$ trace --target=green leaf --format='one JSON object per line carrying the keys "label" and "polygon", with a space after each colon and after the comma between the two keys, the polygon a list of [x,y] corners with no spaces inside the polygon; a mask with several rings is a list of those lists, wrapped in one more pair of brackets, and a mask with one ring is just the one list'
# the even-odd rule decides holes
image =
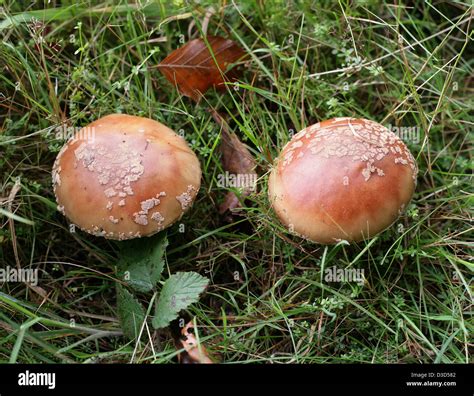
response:
{"label": "green leaf", "polygon": [[159,280],[164,266],[164,260],[163,255],[168,244],[166,233],[162,232],[154,236],[135,240],[126,241],[122,242],[122,247],[121,256],[118,263],[119,277],[130,286],[134,289],[141,292],[147,292],[153,289]]}
{"label": "green leaf", "polygon": [[138,338],[142,324],[145,318],[145,311],[141,303],[125,288],[121,285],[117,283],[117,308],[118,316],[124,335],[132,339]]}
{"label": "green leaf", "polygon": [[200,293],[204,291],[209,281],[208,279],[195,272],[179,272],[169,277],[165,282],[155,309],[155,316],[152,322],[154,328],[162,328],[167,326],[173,320],[177,318],[179,312],[198,300]]}

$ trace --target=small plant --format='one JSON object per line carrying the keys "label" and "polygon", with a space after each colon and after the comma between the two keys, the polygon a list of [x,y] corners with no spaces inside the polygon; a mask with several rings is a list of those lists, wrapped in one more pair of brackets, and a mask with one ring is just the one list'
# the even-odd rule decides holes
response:
{"label": "small plant", "polygon": [[125,335],[133,339],[139,338],[146,315],[145,309],[136,297],[136,293],[145,293],[154,292],[156,297],[160,283],[161,287],[159,295],[156,299],[152,325],[156,329],[168,326],[172,320],[176,319],[179,312],[198,300],[199,295],[203,292],[208,284],[208,279],[195,272],[177,272],[161,282],[165,261],[164,255],[168,244],[166,233],[164,231],[154,236],[140,240],[123,241],[117,266],[118,276],[122,283],[117,283],[117,311]]}

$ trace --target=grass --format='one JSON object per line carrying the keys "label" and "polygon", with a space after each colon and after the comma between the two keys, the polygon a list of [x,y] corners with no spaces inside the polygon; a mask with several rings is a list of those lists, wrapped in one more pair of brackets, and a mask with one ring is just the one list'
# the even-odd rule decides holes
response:
{"label": "grass", "polygon": [[[64,141],[54,134],[57,125],[82,126],[108,113],[122,112],[155,118],[183,134],[200,158],[203,171],[202,187],[192,210],[179,223],[168,230],[167,272],[194,270],[210,278],[212,283],[199,302],[182,314],[186,319],[195,318],[199,338],[209,351],[223,362],[310,363],[472,362],[472,276],[473,272],[472,185],[473,78],[472,5],[468,2],[450,3],[411,1],[404,6],[372,1],[263,2],[157,1],[143,7],[140,2],[84,1],[19,2],[3,0],[0,53],[0,167],[1,171],[0,260],[3,267],[39,268],[40,284],[2,283],[0,294],[0,362],[105,362],[167,363],[177,361],[171,330],[145,331],[138,343],[122,337],[115,305],[115,270],[119,249],[118,243],[78,232],[70,234],[68,222],[57,211],[51,184],[51,166]],[[305,126],[336,116],[364,117],[392,126],[413,128],[417,136],[405,140],[420,166],[416,194],[405,214],[388,230],[364,244],[323,246],[300,240],[282,227],[267,204],[266,179],[273,159],[291,136]],[[206,12],[212,5],[214,12],[207,26],[207,33],[226,36],[238,42],[251,56],[243,78],[226,94],[209,92],[200,105],[180,96],[155,67],[161,59],[205,28]],[[258,188],[231,224],[217,212],[226,190],[217,186],[217,175],[222,172],[217,147],[221,135],[207,108],[217,108],[251,150],[259,166]],[[334,266],[365,269],[365,284],[324,282],[324,269]],[[141,293],[140,299],[147,308],[154,295]]]}

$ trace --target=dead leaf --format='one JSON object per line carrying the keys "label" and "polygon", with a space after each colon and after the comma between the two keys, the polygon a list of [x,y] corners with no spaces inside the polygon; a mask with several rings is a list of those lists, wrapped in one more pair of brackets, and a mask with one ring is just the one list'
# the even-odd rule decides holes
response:
{"label": "dead leaf", "polygon": [[[222,139],[220,147],[223,169],[239,183],[242,193],[239,195],[243,198],[249,195],[256,187],[257,172],[255,172],[256,166],[255,160],[247,148],[239,139],[236,134],[229,130],[228,126],[224,119],[214,110],[211,110],[214,119],[221,127],[221,133]],[[240,201],[234,192],[230,191],[226,195],[223,202],[219,208],[219,213],[222,214],[233,209],[240,207]]]}
{"label": "dead leaf", "polygon": [[210,358],[205,348],[202,344],[199,344],[194,334],[194,326],[191,320],[181,331],[181,337],[179,341],[187,353],[178,355],[180,363],[188,364],[193,363],[210,364],[214,363]]}
{"label": "dead leaf", "polygon": [[[226,193],[226,194],[223,201],[219,206],[219,214],[223,214],[228,211],[232,211],[234,209],[238,208],[242,205],[241,204],[238,198],[235,194],[234,192],[230,191]],[[225,217],[225,221],[229,222],[233,222],[232,216],[230,215],[227,217]]]}
{"label": "dead leaf", "polygon": [[167,56],[158,66],[159,69],[168,80],[175,85],[182,94],[198,102],[201,97],[209,88],[214,87],[221,89],[225,89],[224,82],[235,80],[237,76],[236,68],[228,69],[231,65],[244,58],[245,52],[234,41],[217,36],[212,36],[207,36],[207,43],[201,38],[195,39],[190,41]]}
{"label": "dead leaf", "polygon": [[47,301],[49,300],[49,293],[47,293],[45,289],[41,287],[32,285],[29,285],[30,289],[31,289],[36,293],[31,293],[31,297],[30,295],[31,300],[41,306],[42,305]]}

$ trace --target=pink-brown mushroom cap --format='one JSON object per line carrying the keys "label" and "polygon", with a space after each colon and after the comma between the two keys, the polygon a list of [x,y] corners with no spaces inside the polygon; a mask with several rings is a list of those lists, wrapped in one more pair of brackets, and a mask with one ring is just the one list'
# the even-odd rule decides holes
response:
{"label": "pink-brown mushroom cap", "polygon": [[59,210],[82,230],[95,235],[120,240],[151,235],[169,226],[179,219],[192,204],[200,187],[201,173],[199,160],[184,140],[168,127],[151,119],[121,114],[112,114],[96,120],[80,131],[66,143],[58,155],[53,167],[53,186]]}
{"label": "pink-brown mushroom cap", "polygon": [[341,240],[352,242],[370,238],[390,226],[400,215],[411,199],[416,186],[417,167],[413,156],[400,138],[383,126],[375,122],[363,119],[345,118],[336,118],[321,122],[303,129],[286,145],[277,159],[269,177],[269,199],[280,220],[293,232],[309,240],[324,244],[336,243]]}

